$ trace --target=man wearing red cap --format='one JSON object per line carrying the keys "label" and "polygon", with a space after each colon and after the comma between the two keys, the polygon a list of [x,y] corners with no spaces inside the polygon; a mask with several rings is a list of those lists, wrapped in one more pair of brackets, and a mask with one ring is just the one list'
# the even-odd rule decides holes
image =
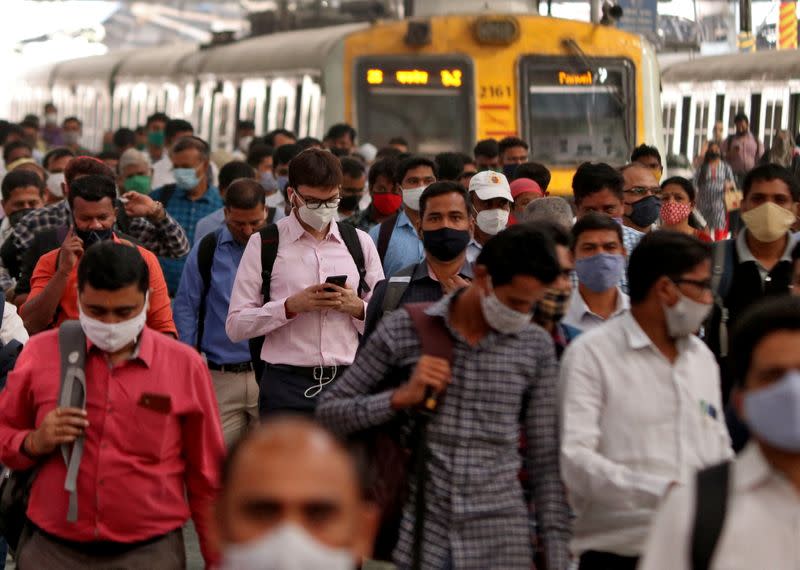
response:
{"label": "man wearing red cap", "polygon": [[513,209],[509,225],[515,224],[518,220],[523,218],[528,204],[533,201],[544,196],[541,186],[535,181],[527,178],[519,178],[510,183],[510,189],[513,200]]}

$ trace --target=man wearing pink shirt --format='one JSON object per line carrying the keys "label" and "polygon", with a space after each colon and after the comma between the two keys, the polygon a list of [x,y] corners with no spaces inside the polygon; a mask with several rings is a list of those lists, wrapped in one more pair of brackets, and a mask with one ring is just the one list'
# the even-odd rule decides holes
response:
{"label": "man wearing pink shirt", "polygon": [[[333,154],[317,149],[307,149],[289,163],[288,199],[292,207],[291,214],[276,223],[278,245],[269,285],[269,300],[262,296],[262,234],[256,234],[249,241],[240,263],[232,293],[225,331],[233,342],[265,335],[260,358],[267,364],[260,383],[259,405],[262,415],[285,411],[313,414],[320,393],[340,376],[353,361],[365,321],[366,304],[376,283],[383,278],[381,264],[373,242],[366,233],[356,229],[357,241],[363,256],[365,273],[362,285],[356,263],[342,236],[345,231],[335,221],[339,203],[342,174],[340,163]],[[344,287],[325,281],[335,276],[346,276]]]}

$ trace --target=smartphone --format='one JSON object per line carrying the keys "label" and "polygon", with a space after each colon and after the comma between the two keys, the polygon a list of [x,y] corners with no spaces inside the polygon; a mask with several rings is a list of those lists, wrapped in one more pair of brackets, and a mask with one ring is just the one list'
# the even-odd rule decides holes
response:
{"label": "smartphone", "polygon": [[[336,275],[327,277],[325,283],[333,284],[339,287],[344,287],[346,283],[347,279],[347,275]],[[336,291],[332,288],[325,288],[324,290],[328,292],[333,292]]]}

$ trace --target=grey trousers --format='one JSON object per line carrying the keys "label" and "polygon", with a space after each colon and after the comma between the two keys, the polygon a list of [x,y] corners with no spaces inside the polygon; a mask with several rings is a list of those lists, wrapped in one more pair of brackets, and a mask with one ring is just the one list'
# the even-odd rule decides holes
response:
{"label": "grey trousers", "polygon": [[79,549],[53,540],[35,529],[22,539],[17,559],[17,569],[22,570],[39,570],[48,569],[71,570],[186,570],[186,557],[182,533],[180,528],[153,542],[133,549],[122,554],[111,556],[93,556],[84,553]]}

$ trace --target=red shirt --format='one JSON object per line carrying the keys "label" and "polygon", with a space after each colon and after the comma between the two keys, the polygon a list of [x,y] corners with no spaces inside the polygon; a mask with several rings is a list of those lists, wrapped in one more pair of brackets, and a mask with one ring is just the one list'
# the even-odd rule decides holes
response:
{"label": "red shirt", "polygon": [[[86,365],[88,422],[84,450],[78,476],[78,521],[67,523],[69,494],[64,489],[66,467],[60,448],[40,461],[40,470],[34,481],[27,513],[35,525],[54,535],[70,541],[136,542],[162,535],[183,526],[191,512],[207,564],[216,561],[216,553],[209,548],[209,527],[212,503],[219,488],[219,466],[225,452],[215,393],[207,367],[193,348],[145,327],[140,339],[136,357],[110,368],[105,353],[88,343]],[[35,463],[20,451],[24,438],[56,406],[60,387],[60,362],[56,329],[31,337],[9,376],[6,389],[0,392],[0,462],[13,469],[29,469]],[[158,411],[139,404],[144,393],[168,397],[170,411]]]}

